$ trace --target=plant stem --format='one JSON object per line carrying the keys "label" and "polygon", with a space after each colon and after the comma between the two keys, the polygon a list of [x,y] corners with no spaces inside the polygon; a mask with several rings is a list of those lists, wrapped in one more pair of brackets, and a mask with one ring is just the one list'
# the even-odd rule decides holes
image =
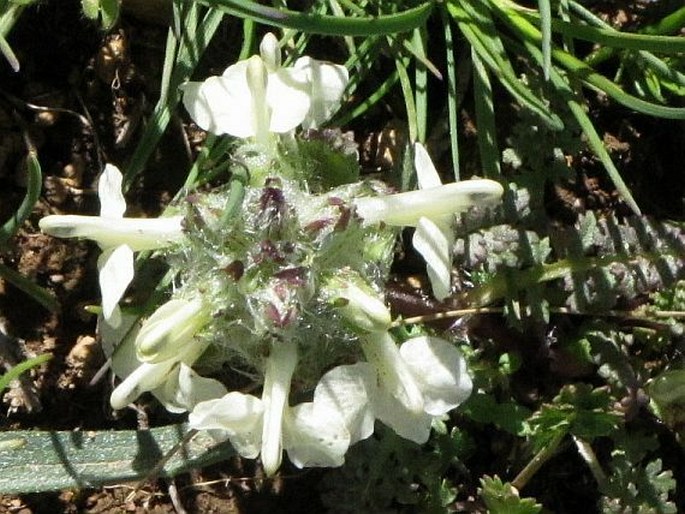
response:
{"label": "plant stem", "polygon": [[561,442],[566,435],[566,431],[560,431],[552,440],[552,441],[536,454],[533,458],[516,477],[511,483],[519,491],[526,485],[533,476],[556,452]]}

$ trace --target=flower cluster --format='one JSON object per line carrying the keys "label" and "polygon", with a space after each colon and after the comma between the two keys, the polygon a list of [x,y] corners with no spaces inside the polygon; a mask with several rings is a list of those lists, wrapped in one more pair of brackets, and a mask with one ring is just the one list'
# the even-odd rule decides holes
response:
{"label": "flower cluster", "polygon": [[[275,36],[268,34],[262,42],[259,55],[230,66],[222,76],[184,86],[184,106],[198,125],[210,131],[248,139],[244,144],[259,145],[266,156],[258,172],[243,162],[252,180],[237,189],[229,185],[191,194],[173,207],[177,215],[153,220],[126,218],[119,171],[109,164],[100,178],[101,216],[49,216],[40,221],[42,230],[58,237],[81,237],[95,240],[103,250],[99,261],[103,306],[101,337],[105,345],[123,341],[112,353],[112,368],[122,380],[111,395],[111,406],[121,409],[149,391],[171,412],[189,412],[189,426],[229,441],[244,458],[260,457],[268,475],[278,471],[284,451],[295,466],[340,466],[350,445],[370,436],[378,419],[403,437],[421,444],[428,439],[432,422],[458,406],[469,396],[472,386],[464,358],[454,344],[426,334],[397,343],[382,292],[392,259],[399,226],[415,226],[413,245],[425,259],[434,294],[440,300],[450,295],[452,217],[473,205],[497,201],[504,191],[498,183],[487,180],[442,184],[426,150],[418,143],[414,148],[420,190],[393,194],[381,182],[357,181],[330,188],[286,172],[278,134],[293,133],[297,127],[315,128],[327,120],[338,106],[348,79],[346,68],[305,57],[284,68]],[[142,322],[117,306],[133,276],[133,251],[147,249],[162,252],[175,279],[171,297]],[[240,390],[240,379],[262,384],[259,396]],[[292,151],[287,166],[293,168]]]}

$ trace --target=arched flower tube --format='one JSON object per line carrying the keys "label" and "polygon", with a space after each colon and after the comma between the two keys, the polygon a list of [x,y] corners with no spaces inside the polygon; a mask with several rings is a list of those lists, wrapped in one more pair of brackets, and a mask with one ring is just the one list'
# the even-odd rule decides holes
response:
{"label": "arched flower tube", "polygon": [[221,76],[210,77],[202,82],[189,82],[182,86],[184,105],[195,122],[202,128],[216,134],[227,134],[242,138],[254,137],[258,143],[267,145],[271,139],[270,133],[287,133],[302,124],[307,128],[316,127],[328,119],[338,106],[349,77],[346,67],[327,63],[307,57],[299,58],[292,67],[282,67],[281,54],[276,37],[268,32],[260,43],[260,55],[236,63],[228,67]]}
{"label": "arched flower tube", "polygon": [[315,401],[332,409],[337,408],[344,418],[350,433],[355,435],[351,442],[369,437],[373,430],[372,419],[378,419],[390,427],[400,436],[420,444],[428,440],[432,420],[447,413],[465,401],[471,395],[472,381],[467,372],[465,360],[459,351],[447,341],[434,337],[423,336],[410,339],[398,347],[388,331],[371,333],[362,337],[362,347],[368,362],[338,366],[325,374],[316,387]]}
{"label": "arched flower tube", "polygon": [[271,352],[266,362],[262,399],[238,392],[231,392],[220,398],[199,403],[189,415],[189,426],[195,429],[211,430],[218,439],[229,439],[238,453],[245,458],[255,458],[260,454],[265,471],[270,477],[279,469],[282,459],[282,451],[286,451],[291,462],[298,467],[333,467],[342,465],[350,442],[350,435],[338,410],[326,404],[307,402],[291,407],[288,402],[292,377],[297,361],[297,345],[291,342],[273,342]]}
{"label": "arched flower tube", "polygon": [[367,224],[383,222],[389,225],[416,227],[412,241],[413,246],[425,259],[434,295],[439,301],[450,295],[451,281],[452,247],[454,243],[454,235],[451,225],[455,214],[465,211],[471,207],[499,201],[504,191],[502,185],[492,180],[480,179],[443,184],[425,148],[419,143],[415,143],[415,161],[419,190],[377,197],[362,197],[354,200],[357,212]]}
{"label": "arched flower tube", "polygon": [[183,238],[182,216],[167,217],[150,219],[123,217],[126,205],[122,190],[122,176],[117,167],[107,164],[98,182],[98,193],[101,205],[100,216],[62,215],[49,215],[39,220],[39,226],[43,232],[55,237],[66,238],[81,238],[93,240],[101,247],[102,253],[98,260],[99,280],[102,297],[102,306],[105,319],[109,319],[115,312],[115,308],[133,278],[134,272],[134,264],[133,255],[135,251],[159,249],[178,242]]}

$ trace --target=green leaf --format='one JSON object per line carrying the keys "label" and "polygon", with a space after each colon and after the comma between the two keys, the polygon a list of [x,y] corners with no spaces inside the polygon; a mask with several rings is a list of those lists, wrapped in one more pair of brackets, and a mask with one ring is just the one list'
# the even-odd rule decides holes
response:
{"label": "green leaf", "polygon": [[9,44],[5,38],[0,34],[0,51],[12,68],[14,72],[18,72],[20,69],[20,64],[17,57]]}
{"label": "green leaf", "polygon": [[424,25],[432,10],[433,6],[433,1],[426,2],[416,7],[397,13],[386,15],[362,17],[345,17],[319,14],[311,12],[299,12],[281,8],[276,8],[263,5],[247,0],[196,0],[197,2],[217,9],[231,15],[243,18],[250,18],[256,22],[271,26],[292,29],[308,33],[330,35],[364,36],[385,35],[409,31]]}
{"label": "green leaf", "polygon": [[0,396],[6,387],[7,388],[11,382],[19,377],[23,373],[46,362],[52,358],[52,354],[42,354],[24,361],[14,366],[8,371],[4,375],[0,376]]}
{"label": "green leaf", "polygon": [[525,407],[513,402],[505,402],[499,403],[490,395],[483,393],[475,393],[461,406],[460,411],[475,421],[481,423],[492,423],[509,433],[516,435],[522,435],[527,431],[526,420],[531,416],[531,411]]}
{"label": "green leaf", "polygon": [[10,238],[14,236],[23,223],[31,213],[40,195],[42,186],[42,173],[40,164],[37,157],[37,153],[31,142],[27,139],[27,143],[29,150],[26,158],[27,174],[27,192],[21,204],[13,216],[0,227],[0,248],[4,246]]}
{"label": "green leaf", "polygon": [[324,190],[344,184],[348,184],[358,180],[359,170],[356,154],[356,148],[353,140],[349,140],[340,130],[330,129],[324,129],[317,132],[312,132],[305,134],[306,139],[298,139],[298,145],[299,155],[293,155],[293,164],[296,169],[295,172],[301,174],[308,182],[312,186],[316,185]]}
{"label": "green leaf", "polygon": [[81,0],[83,14],[88,18],[92,20],[97,20],[100,8],[100,4],[99,0]]}
{"label": "green leaf", "polygon": [[625,513],[629,512],[644,513],[676,514],[677,510],[673,502],[669,501],[669,494],[676,490],[676,484],[671,470],[663,470],[661,459],[656,459],[647,463],[632,460],[622,449],[612,451],[611,474],[607,482],[601,489],[603,496],[601,503],[602,513]]}
{"label": "green leaf", "polygon": [[89,488],[146,478],[165,455],[178,445],[183,445],[164,466],[161,475],[170,476],[225,460],[235,454],[229,443],[218,444],[208,434],[201,432],[189,441],[182,444],[188,429],[183,425],[172,425],[148,430],[104,431],[5,431],[0,436],[0,460],[3,464],[3,471],[0,475],[0,494],[21,494],[75,488]]}
{"label": "green leaf", "polygon": [[536,514],[542,511],[542,505],[538,504],[533,498],[520,498],[517,489],[507,482],[503,483],[499,477],[495,475],[493,478],[486,476],[480,479],[481,486],[479,493],[486,505],[490,514]]}
{"label": "green leaf", "polygon": [[477,134],[483,174],[486,177],[495,179],[501,175],[500,160],[500,153],[497,142],[496,123],[492,88],[487,71],[478,54],[472,48],[473,74],[473,85],[475,101],[475,109],[477,124]]}
{"label": "green leaf", "polygon": [[101,0],[100,10],[101,12],[101,22],[104,29],[108,29],[112,27],[116,22],[119,16],[119,12],[120,8],[119,0]]}
{"label": "green leaf", "polygon": [[558,396],[554,398],[551,404],[545,404],[529,421],[531,427],[534,446],[538,450],[548,445],[550,441],[566,432],[583,439],[592,439],[610,434],[618,427],[620,420],[620,416],[611,410],[613,399],[606,388],[594,388],[588,384],[568,384],[562,388]]}
{"label": "green leaf", "polygon": [[92,20],[100,20],[101,24],[104,29],[109,29],[115,24],[119,16],[120,4],[120,0],[81,0],[82,10],[85,16]]}
{"label": "green leaf", "polygon": [[57,312],[61,309],[58,300],[52,293],[36,284],[16,271],[0,263],[0,277],[13,285],[28,295],[47,309],[52,312]]}
{"label": "green leaf", "polygon": [[447,104],[451,155],[455,181],[460,181],[459,147],[458,140],[459,124],[457,111],[459,104],[457,85],[457,65],[455,57],[455,44],[450,21],[449,14],[443,2],[440,9],[441,19],[444,31],[445,45],[445,58],[447,73]]}
{"label": "green leaf", "polygon": [[541,42],[541,51],[543,55],[543,70],[545,81],[549,79],[551,67],[552,30],[552,17],[551,4],[550,0],[538,0],[538,6],[540,18],[542,39]]}

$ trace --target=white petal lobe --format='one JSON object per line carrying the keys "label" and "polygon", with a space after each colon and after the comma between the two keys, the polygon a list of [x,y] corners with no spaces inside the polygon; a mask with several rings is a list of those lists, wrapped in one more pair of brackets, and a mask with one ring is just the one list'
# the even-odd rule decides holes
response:
{"label": "white petal lobe", "polygon": [[344,456],[350,443],[350,435],[344,425],[344,421],[337,411],[333,409],[324,409],[320,406],[315,407],[313,403],[307,402],[286,410],[284,418],[284,425],[283,444],[290,460],[296,467],[334,467],[341,466],[344,462]]}
{"label": "white petal lobe", "polygon": [[100,216],[108,218],[118,218],[123,217],[126,207],[126,203],[122,191],[122,182],[123,178],[121,173],[117,167],[108,163],[105,168],[99,179],[98,186],[98,194],[101,205]]}
{"label": "white petal lobe", "polygon": [[441,301],[450,295],[451,289],[451,267],[452,262],[451,249],[454,239],[451,229],[448,224],[437,224],[428,218],[422,217],[418,223],[412,239],[413,246],[424,259],[427,266],[427,271],[435,298]]}
{"label": "white petal lobe", "polygon": [[466,362],[458,349],[448,342],[438,338],[424,336],[410,339],[400,347],[400,354],[412,372],[423,395],[425,403],[425,411],[434,416],[442,415],[455,408],[462,403],[470,396],[472,388],[472,381],[466,370]]}
{"label": "white petal lobe", "polygon": [[99,280],[102,296],[102,302],[103,314],[105,318],[109,318],[128,287],[134,276],[134,268],[133,251],[128,245],[121,245],[111,250],[107,250],[102,253],[98,259]]}

